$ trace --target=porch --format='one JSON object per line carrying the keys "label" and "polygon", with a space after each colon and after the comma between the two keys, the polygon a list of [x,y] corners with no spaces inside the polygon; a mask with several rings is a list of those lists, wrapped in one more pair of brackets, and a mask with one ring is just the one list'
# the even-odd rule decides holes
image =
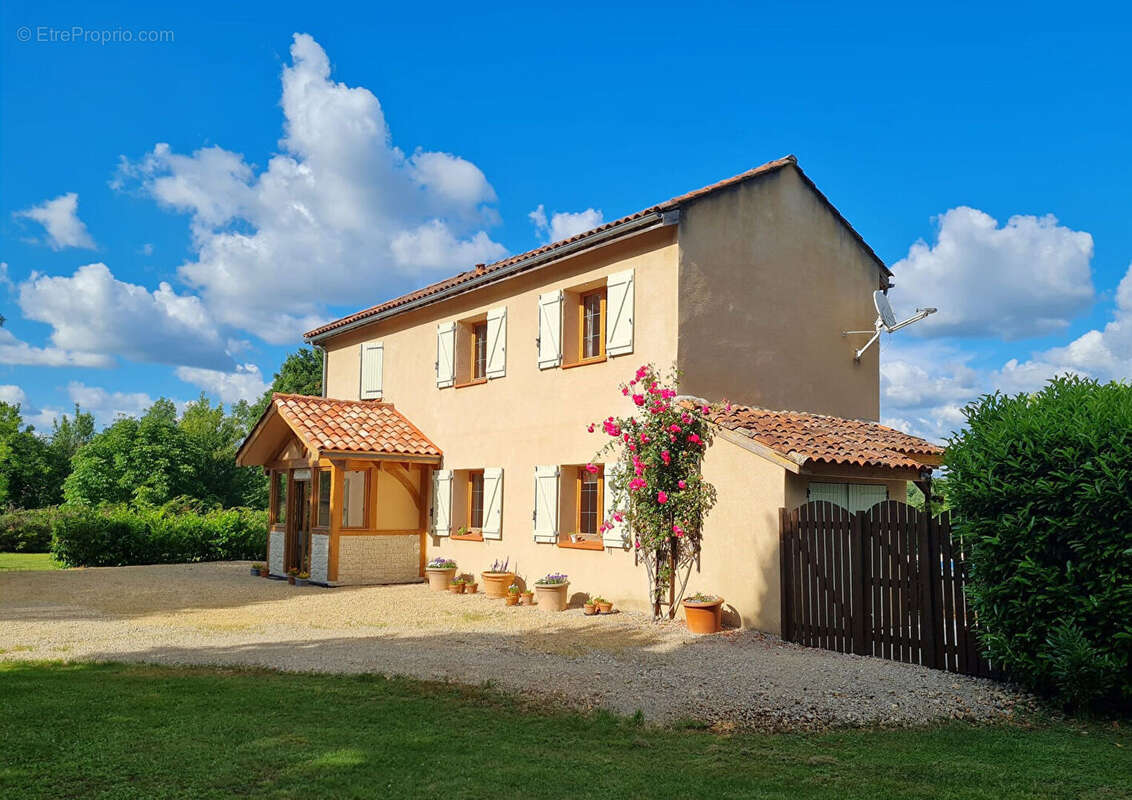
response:
{"label": "porch", "polygon": [[328,585],[416,582],[424,577],[432,472],[441,462],[442,452],[390,404],[277,394],[236,455],[240,466],[261,466],[269,476],[270,489],[267,561],[272,575],[282,577],[292,570],[309,574],[311,582]]}

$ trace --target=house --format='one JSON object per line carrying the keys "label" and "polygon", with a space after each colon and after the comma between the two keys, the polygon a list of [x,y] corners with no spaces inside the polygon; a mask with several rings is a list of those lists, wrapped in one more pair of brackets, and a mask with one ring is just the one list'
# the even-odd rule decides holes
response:
{"label": "house", "polygon": [[705,524],[702,556],[688,588],[720,593],[745,625],[779,631],[779,509],[816,497],[863,509],[884,498],[904,499],[906,481],[923,479],[941,456],[937,446],[880,425],[878,349],[854,361],[854,344],[842,332],[872,328],[872,293],[889,287],[890,271],[790,156],[538,249],[473,269],[309,331],[305,339],[324,350],[324,398],[277,396],[237,455],[240,464],[265,466],[273,478],[269,560],[273,574],[308,564],[313,580],[333,585],[420,580],[426,557],[450,556],[469,574],[505,559],[528,582],[554,570],[569,574],[572,592],[600,594],[627,608],[646,609],[646,574],[636,563],[623,526],[600,532],[611,512],[602,477],[582,470],[602,443],[586,426],[619,411],[617,386],[644,363],[679,367],[683,394],[743,403],[717,416],[718,434],[703,467],[719,498]]}

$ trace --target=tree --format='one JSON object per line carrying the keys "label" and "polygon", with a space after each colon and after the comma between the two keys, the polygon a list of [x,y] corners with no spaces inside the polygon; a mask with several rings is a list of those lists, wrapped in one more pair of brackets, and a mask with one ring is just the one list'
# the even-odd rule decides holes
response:
{"label": "tree", "polygon": [[77,406],[74,422],[64,416],[61,423],[57,420],[50,438],[37,433],[33,426],[24,426],[18,405],[0,404],[0,488],[0,504],[29,509],[58,504],[62,501],[62,483],[70,471],[72,455],[93,434],[93,418],[88,414],[83,414]]}
{"label": "tree", "polygon": [[287,356],[274,377],[272,385],[255,404],[238,403],[233,411],[234,415],[250,429],[268,407],[273,393],[284,393],[314,396],[319,396],[322,392],[322,373],[323,363],[321,353],[313,348],[304,347]]}
{"label": "tree", "polygon": [[89,504],[124,503],[162,504],[178,496],[196,497],[199,486],[198,474],[201,464],[200,448],[194,440],[178,427],[174,403],[164,398],[154,403],[139,420],[123,416],[75,453],[72,471],[64,483],[64,496],[67,501]]}
{"label": "tree", "polygon": [[8,505],[11,477],[11,466],[13,462],[13,448],[14,440],[20,434],[21,418],[19,404],[12,404],[5,402],[0,402],[0,507]]}
{"label": "tree", "polygon": [[267,480],[259,468],[236,466],[234,454],[249,430],[236,414],[225,415],[222,404],[212,406],[208,398],[202,393],[198,400],[191,403],[185,408],[179,423],[180,430],[192,441],[201,460],[197,467],[198,490],[192,495],[209,504],[219,504],[225,507],[242,506],[260,507],[267,505]]}
{"label": "tree", "polygon": [[[615,454],[616,467],[606,472],[606,491],[613,492],[614,508],[624,509],[602,523],[603,532],[620,523],[627,522],[632,532],[634,549],[643,557],[649,575],[650,597],[655,617],[661,617],[661,606],[667,602],[669,619],[674,616],[693,564],[700,550],[703,518],[715,503],[716,489],[702,478],[702,458],[712,439],[707,417],[712,408],[692,402],[676,402],[676,372],[662,379],[651,364],[640,367],[632,380],[620,387],[623,396],[631,397],[640,417],[612,417],[588,427],[593,433],[598,425],[610,439],[594,460],[600,460],[603,453]],[[682,571],[684,576],[678,591],[676,584]],[[586,469],[597,470],[592,463]]]}
{"label": "tree", "polygon": [[1132,703],[1132,470],[1132,385],[1117,383],[1104,384],[1069,376],[1056,378],[1036,394],[1010,397],[997,393],[983,397],[963,409],[968,425],[948,441],[945,460],[949,475],[948,496],[957,532],[967,546],[971,571],[967,591],[978,616],[980,640],[990,658],[1029,689],[1057,695],[1071,704],[1120,697]]}

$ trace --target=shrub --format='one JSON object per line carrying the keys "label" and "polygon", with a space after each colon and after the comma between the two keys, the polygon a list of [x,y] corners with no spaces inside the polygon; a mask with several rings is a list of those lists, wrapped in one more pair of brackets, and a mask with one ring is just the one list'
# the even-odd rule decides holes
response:
{"label": "shrub", "polygon": [[49,552],[51,542],[51,524],[57,508],[48,508],[25,510],[14,509],[0,514],[0,552]]}
{"label": "shrub", "polygon": [[266,558],[267,512],[247,509],[216,509],[201,513],[180,512],[166,508],[135,508],[119,505],[98,507],[84,506],[65,506],[54,516],[52,550],[56,559],[68,566],[112,566]]}
{"label": "shrub", "polygon": [[971,570],[968,592],[978,616],[981,641],[989,657],[1025,686],[1078,705],[1105,700],[1132,700],[1132,577],[1132,386],[1061,376],[1037,394],[1009,397],[998,394],[985,396],[965,409],[968,425],[947,444],[949,502],[957,519],[955,527],[968,546]]}

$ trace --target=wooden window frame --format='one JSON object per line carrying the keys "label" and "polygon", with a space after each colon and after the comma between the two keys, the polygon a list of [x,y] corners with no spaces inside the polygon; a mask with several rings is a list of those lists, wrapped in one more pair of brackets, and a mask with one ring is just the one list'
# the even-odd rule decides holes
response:
{"label": "wooden window frame", "polygon": [[[457,362],[454,366],[454,378],[453,387],[458,389],[485,384],[489,381],[486,375],[488,354],[486,353],[487,341],[487,324],[486,313],[469,319],[458,322],[455,336],[454,351],[458,351],[463,348],[467,348],[468,357],[467,368],[463,372],[459,367],[459,361],[454,353],[454,358]],[[476,377],[476,358],[477,342],[481,339],[477,334],[482,331],[485,351],[484,373],[481,377]]]}
{"label": "wooden window frame", "polygon": [[[487,380],[487,361],[488,355],[487,350],[488,324],[486,320],[472,324],[470,337],[471,343],[471,378],[472,382]],[[482,372],[478,371],[481,365],[479,357],[481,346],[483,351]]]}
{"label": "wooden window frame", "polygon": [[343,469],[342,474],[343,487],[342,498],[342,507],[339,514],[345,515],[347,503],[347,494],[345,490],[347,472],[361,472],[364,476],[363,502],[362,521],[360,525],[346,525],[343,519],[340,529],[344,531],[368,530],[370,511],[370,496],[372,480],[372,468],[359,470]]}
{"label": "wooden window frame", "polygon": [[[579,293],[578,306],[578,327],[577,360],[563,365],[564,368],[574,367],[603,362],[607,360],[605,348],[607,316],[607,289],[603,287],[587,290]],[[599,296],[599,312],[598,354],[584,358],[585,346],[585,321],[587,300],[595,296]]]}
{"label": "wooden window frame", "polygon": [[[285,526],[288,514],[287,503],[289,499],[285,490],[289,479],[289,470],[272,470],[270,476],[269,499],[269,525],[273,527]],[[281,479],[284,485],[284,491],[282,501],[283,519],[279,519],[280,501],[279,483]]]}
{"label": "wooden window frame", "polygon": [[468,532],[464,534],[452,533],[449,538],[457,540],[470,541],[484,541],[482,530],[482,515],[487,510],[481,507],[481,526],[472,526],[472,500],[474,483],[477,475],[481,482],[481,499],[485,487],[483,487],[484,469],[466,470],[463,525]]}
{"label": "wooden window frame", "polygon": [[[325,467],[318,467],[312,471],[315,477],[312,493],[315,501],[313,510],[314,522],[311,529],[318,530],[329,530],[333,514],[332,469]],[[326,525],[321,524],[320,518],[321,502],[324,481],[328,491],[327,514]]]}
{"label": "wooden window frame", "polygon": [[[582,488],[586,474],[584,465],[578,465],[573,467],[577,472],[575,479],[574,533],[560,533],[557,545],[562,548],[601,551],[605,549],[599,522],[597,531],[593,534],[581,533],[581,517],[582,509],[581,504]],[[599,465],[599,471],[597,478],[597,515],[600,521],[603,517],[605,481],[604,465]],[[593,539],[580,539],[575,542],[574,537],[593,536]]]}

